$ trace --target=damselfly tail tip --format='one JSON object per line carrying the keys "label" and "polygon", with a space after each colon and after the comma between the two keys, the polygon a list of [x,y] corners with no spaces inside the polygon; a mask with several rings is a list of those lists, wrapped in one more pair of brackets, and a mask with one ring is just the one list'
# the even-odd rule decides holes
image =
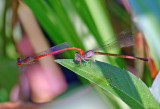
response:
{"label": "damselfly tail tip", "polygon": [[146,58],[136,58],[141,60],[144,61],[148,61],[148,59]]}
{"label": "damselfly tail tip", "polygon": [[142,58],[145,60],[143,61],[148,61],[148,59],[146,58]]}

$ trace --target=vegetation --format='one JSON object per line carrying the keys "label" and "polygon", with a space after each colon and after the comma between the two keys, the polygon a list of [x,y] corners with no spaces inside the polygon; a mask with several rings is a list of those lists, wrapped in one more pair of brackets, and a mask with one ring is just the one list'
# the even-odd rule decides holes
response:
{"label": "vegetation", "polygon": [[[36,52],[37,46],[35,45],[41,46],[38,48],[44,48],[46,41],[48,45],[56,45],[65,42],[69,42],[71,47],[76,47],[84,50],[96,49],[94,48],[104,46],[107,40],[108,47],[101,48],[103,52],[109,52],[117,54],[125,53],[125,54],[148,58],[149,62],[144,62],[137,60],[125,60],[119,57],[105,56],[94,56],[93,58],[99,61],[88,61],[88,65],[84,62],[80,65],[73,60],[76,51],[72,50],[65,51],[63,54],[64,59],[58,59],[54,61],[77,74],[83,84],[75,86],[70,84],[67,91],[62,96],[58,96],[56,100],[62,100],[68,98],[67,94],[69,93],[69,97],[74,95],[71,91],[75,90],[75,94],[82,89],[76,89],[89,83],[89,85],[95,86],[96,92],[101,99],[103,99],[104,107],[113,108],[159,108],[160,101],[154,96],[160,96],[159,92],[155,92],[159,86],[158,82],[160,78],[156,77],[155,82],[152,82],[158,73],[160,64],[160,52],[159,47],[160,39],[159,34],[160,36],[160,12],[159,14],[160,4],[158,1],[150,1],[128,0],[128,2],[118,2],[111,0],[40,0],[38,1],[34,0],[12,1],[8,0],[4,1],[0,1],[4,4],[0,7],[2,10],[0,16],[0,38],[0,92],[0,101],[6,102],[10,99],[9,95],[13,87],[18,80],[18,68],[15,61],[19,54],[23,56],[28,56],[25,51],[31,47],[27,46],[23,52],[20,50],[25,42],[20,41],[25,35],[28,37],[34,51]],[[119,38],[115,35],[126,29],[131,30],[134,37],[135,46],[121,49],[116,46],[112,48],[111,46]],[[38,22],[41,34],[45,34],[45,38],[38,36],[34,36],[34,33],[39,33],[38,29],[34,29],[35,25]],[[31,10],[36,19],[37,20],[31,19],[32,15],[27,13]],[[32,27],[34,31],[27,31]],[[61,106],[57,105],[55,107],[61,108]],[[69,105],[64,103],[64,107]],[[21,48],[19,42],[22,42]],[[72,104],[73,100],[68,103]],[[152,83],[155,83],[153,88]],[[53,104],[54,100],[52,100]]]}

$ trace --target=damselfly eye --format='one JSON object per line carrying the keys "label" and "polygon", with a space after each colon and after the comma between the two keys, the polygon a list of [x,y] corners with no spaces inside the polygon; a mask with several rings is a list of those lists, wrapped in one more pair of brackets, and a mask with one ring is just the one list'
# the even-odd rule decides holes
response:
{"label": "damselfly eye", "polygon": [[21,60],[22,59],[18,57],[17,60],[17,65],[20,65],[18,66],[22,65]]}

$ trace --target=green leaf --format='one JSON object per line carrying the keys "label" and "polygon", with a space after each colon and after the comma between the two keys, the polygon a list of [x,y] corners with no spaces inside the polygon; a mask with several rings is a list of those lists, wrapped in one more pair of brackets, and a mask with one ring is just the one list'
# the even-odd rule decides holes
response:
{"label": "green leaf", "polygon": [[1,94],[0,98],[0,102],[4,102],[8,100],[8,93],[5,88],[0,88],[0,96]]}
{"label": "green leaf", "polygon": [[[102,0],[50,0],[41,0],[37,1],[29,0],[23,0],[28,6],[32,11],[41,26],[45,31],[48,35],[51,40],[55,44],[59,44],[63,42],[69,42],[71,45],[82,49],[85,50],[84,45],[83,45],[85,41],[88,36],[93,35],[94,39],[96,39],[96,41],[98,45],[96,45],[96,43],[89,42],[91,43],[97,47],[97,46],[101,46],[105,45],[106,41],[111,41],[116,40],[112,28],[110,20],[109,15]],[[117,64],[117,57],[107,57],[106,55],[106,60],[112,64],[116,65],[117,66],[121,64]],[[65,57],[69,58],[74,57],[74,51],[70,51],[73,53],[67,53],[68,51],[65,52]],[[80,28],[84,28],[79,25],[85,25],[83,26],[87,29],[86,30],[82,32]],[[113,52],[119,54],[120,50],[118,48]],[[79,22],[75,19],[79,18],[82,22]],[[109,51],[106,49],[102,49],[106,52]],[[90,35],[86,35],[87,37],[83,34],[88,34]],[[89,32],[84,32],[87,31]],[[122,63],[123,59],[121,62]]]}
{"label": "green leaf", "polygon": [[157,102],[154,98],[146,85],[139,79],[129,72],[125,70],[120,69],[114,66],[110,65],[109,64],[97,61],[93,62],[88,62],[88,64],[84,64],[84,63],[80,65],[75,64],[72,59],[63,59],[59,60],[56,60],[56,62],[64,66],[73,71],[77,74],[87,79],[95,84],[99,87],[108,92],[120,98],[127,104],[132,108],[157,108],[159,107]]}
{"label": "green leaf", "polygon": [[[79,38],[74,26],[73,22],[72,22],[67,13],[62,4],[60,0],[46,0],[48,1],[42,0],[37,1],[29,0],[23,0],[28,6],[30,8],[37,19],[39,23],[44,30],[48,35],[52,42],[56,43],[54,44],[59,44],[64,42],[68,42],[72,44],[72,45],[77,47],[80,48],[84,49],[83,45],[80,38]],[[65,57],[73,57],[74,51],[70,51],[73,53],[71,54],[69,54]]]}
{"label": "green leaf", "polygon": [[9,98],[9,94],[13,87],[17,82],[18,80],[17,65],[15,64],[16,62],[7,58],[3,57],[0,57],[0,61],[1,59],[0,64],[0,101],[7,101]]}

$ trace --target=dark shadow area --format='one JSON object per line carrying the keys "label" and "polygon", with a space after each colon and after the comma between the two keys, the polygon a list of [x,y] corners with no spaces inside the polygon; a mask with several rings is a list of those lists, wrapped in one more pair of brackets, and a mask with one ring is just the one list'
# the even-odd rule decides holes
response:
{"label": "dark shadow area", "polygon": [[[103,73],[106,79],[110,84],[105,86],[107,87],[111,87],[113,91],[114,90],[117,95],[118,96],[125,102],[130,106],[135,108],[137,108],[135,107],[140,108],[139,106],[142,104],[143,104],[138,92],[137,91],[136,87],[134,86],[134,82],[131,78],[129,74],[128,74],[126,70],[123,70],[109,64],[105,63],[105,64],[102,62],[97,61],[93,64],[96,64]],[[138,101],[136,104],[135,100]],[[100,82],[102,81],[97,81]],[[143,108],[145,107],[140,107]],[[139,104],[140,102],[141,104]],[[131,99],[132,98],[134,99]]]}

